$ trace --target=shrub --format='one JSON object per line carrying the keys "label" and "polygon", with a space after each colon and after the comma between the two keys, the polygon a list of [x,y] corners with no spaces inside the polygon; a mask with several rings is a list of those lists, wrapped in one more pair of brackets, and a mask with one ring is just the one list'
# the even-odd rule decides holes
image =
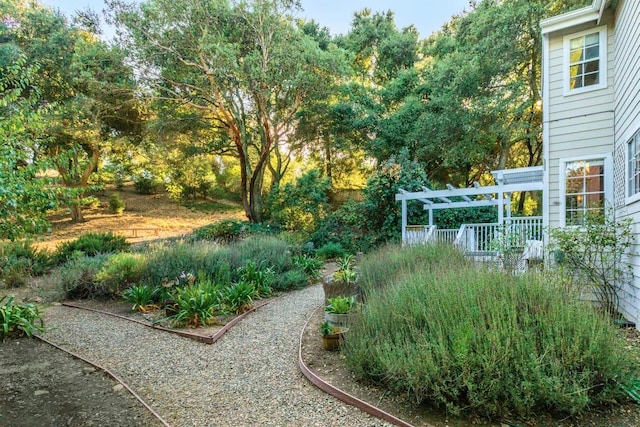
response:
{"label": "shrub", "polygon": [[252,307],[252,297],[256,291],[252,283],[246,282],[239,282],[225,289],[222,295],[223,302],[228,312],[239,313],[246,311]]}
{"label": "shrub", "polygon": [[147,285],[141,285],[137,286],[133,286],[123,292],[123,298],[128,302],[133,303],[132,311],[139,311],[143,312],[147,311],[149,306],[152,305],[155,299],[160,292],[160,288]]}
{"label": "shrub", "polygon": [[272,268],[274,272],[278,274],[291,269],[293,265],[291,252],[286,242],[274,236],[256,235],[238,242],[230,247],[234,254],[234,262],[236,266],[246,265],[247,262],[251,260],[259,264],[263,264]]}
{"label": "shrub", "polygon": [[38,276],[44,274],[48,269],[50,264],[48,252],[44,251],[39,251],[34,247],[30,241],[25,241],[19,242],[10,242],[0,246],[0,278],[8,288],[23,286],[22,285],[26,284],[26,279],[31,276]]}
{"label": "shrub", "polygon": [[133,177],[134,182],[134,186],[138,193],[146,195],[155,194],[159,193],[163,188],[164,184],[161,178],[155,175],[151,172],[147,170],[143,170],[138,176]]}
{"label": "shrub", "polygon": [[[387,249],[361,264],[364,277],[373,278],[366,270],[369,266],[391,262],[394,266],[377,275],[389,277],[390,283],[368,284],[366,304],[351,326],[344,349],[347,362],[357,376],[378,382],[395,392],[407,393],[418,402],[429,402],[445,407],[453,413],[469,411],[488,416],[503,416],[508,413],[527,416],[537,411],[549,411],[574,415],[589,407],[624,398],[618,382],[627,382],[636,367],[624,349],[624,342],[608,320],[553,281],[539,274],[516,276],[443,261],[447,254],[428,248],[421,255],[419,248],[407,255],[404,251]],[[399,262],[404,257],[415,257],[421,260],[411,259]],[[396,277],[388,273],[392,270],[400,272]]]}
{"label": "shrub", "polygon": [[310,281],[318,280],[321,276],[320,271],[323,266],[323,262],[319,258],[302,255],[297,255],[299,256],[294,256],[292,260],[294,265],[305,273]]}
{"label": "shrub", "polygon": [[285,272],[278,275],[277,276],[272,286],[274,290],[283,292],[295,289],[301,289],[305,287],[308,283],[308,277],[304,271],[298,269],[294,269]]}
{"label": "shrub", "polygon": [[339,208],[327,216],[324,220],[320,222],[317,228],[310,238],[316,247],[321,247],[330,243],[341,245],[345,252],[355,253],[360,251],[367,252],[373,247],[375,240],[373,233],[367,231],[366,224],[363,218],[367,218],[364,204],[349,200]]}
{"label": "shrub", "polygon": [[270,296],[272,292],[271,284],[273,283],[275,276],[273,269],[265,266],[263,261],[259,264],[250,259],[245,266],[239,268],[238,271],[240,282],[248,283],[252,285],[254,289],[254,296],[261,298]]}
{"label": "shrub", "polygon": [[198,326],[211,324],[215,317],[215,311],[220,305],[220,297],[221,293],[220,288],[208,281],[197,284],[190,285],[176,289],[175,302],[178,307],[178,312],[173,320],[177,325],[192,326]]}
{"label": "shrub", "polygon": [[223,243],[227,243],[238,240],[244,236],[250,224],[246,221],[231,219],[226,219],[221,221],[204,226],[199,228],[194,231],[195,238],[201,240],[215,240]]}
{"label": "shrub", "polygon": [[[0,342],[5,340],[8,337],[14,336],[18,337],[24,335],[31,337],[35,331],[44,331],[44,323],[40,313],[37,307],[31,304],[14,304],[14,298],[12,295],[4,304],[0,305]],[[4,296],[0,301],[1,303],[8,297]]]}
{"label": "shrub", "polygon": [[124,237],[115,235],[111,232],[105,233],[87,233],[72,241],[62,243],[57,249],[53,256],[56,264],[60,264],[72,258],[77,251],[89,257],[100,254],[126,251],[131,247]]}
{"label": "shrub", "polygon": [[96,275],[94,279],[99,283],[105,286],[111,295],[118,295],[132,284],[139,282],[145,270],[145,258],[139,254],[125,253],[119,253],[110,256]]}
{"label": "shrub", "polygon": [[116,193],[113,193],[109,200],[109,209],[110,213],[119,215],[122,214],[125,208],[125,205],[120,194]]}
{"label": "shrub", "polygon": [[102,268],[107,259],[107,255],[98,255],[94,257],[81,256],[73,258],[60,267],[60,284],[67,298],[75,299],[94,298],[103,298],[110,294],[109,290],[102,284],[97,282],[95,276]]}
{"label": "shrub", "polygon": [[316,255],[320,258],[326,260],[338,258],[342,257],[346,255],[346,253],[344,249],[340,243],[327,243],[316,250]]}

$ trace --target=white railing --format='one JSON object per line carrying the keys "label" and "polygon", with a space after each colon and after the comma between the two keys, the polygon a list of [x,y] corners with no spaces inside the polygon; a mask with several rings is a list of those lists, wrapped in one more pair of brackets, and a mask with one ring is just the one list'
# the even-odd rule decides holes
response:
{"label": "white railing", "polygon": [[407,226],[406,233],[406,237],[403,243],[407,245],[425,244],[431,241],[434,232],[437,226],[414,226]]}
{"label": "white railing", "polygon": [[533,217],[515,217],[505,220],[505,225],[512,235],[517,236],[518,246],[524,246],[527,240],[536,240],[543,241],[543,224],[542,217],[538,216]]}
{"label": "white railing", "polygon": [[466,224],[461,227],[456,238],[455,244],[465,251],[475,253],[493,253],[498,252],[507,248],[524,248],[529,240],[542,241],[543,235],[542,217],[519,217],[506,220],[504,226],[497,223],[475,224]]}
{"label": "white railing", "polygon": [[454,244],[458,233],[460,229],[437,229],[434,231],[434,235],[433,242],[443,243]]}

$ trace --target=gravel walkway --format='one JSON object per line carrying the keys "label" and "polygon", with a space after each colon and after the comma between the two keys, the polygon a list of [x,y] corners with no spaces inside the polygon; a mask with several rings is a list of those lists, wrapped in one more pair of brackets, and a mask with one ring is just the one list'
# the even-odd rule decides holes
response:
{"label": "gravel walkway", "polygon": [[122,378],[172,426],[385,426],[389,425],[333,398],[317,389],[304,378],[297,368],[297,353],[299,333],[311,311],[323,301],[322,287],[317,285],[286,295],[254,313],[234,327],[220,340],[212,345],[207,345],[115,318],[62,307],[51,307],[46,314],[48,331],[44,336],[57,344],[111,370]]}

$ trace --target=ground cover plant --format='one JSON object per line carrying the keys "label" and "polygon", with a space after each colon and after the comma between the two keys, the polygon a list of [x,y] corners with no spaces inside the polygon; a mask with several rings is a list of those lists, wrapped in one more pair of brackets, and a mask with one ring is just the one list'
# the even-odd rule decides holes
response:
{"label": "ground cover plant", "polygon": [[0,245],[0,280],[9,288],[19,287],[24,285],[29,277],[43,275],[49,270],[50,264],[50,258],[48,252],[36,249],[31,241],[25,240],[23,241],[6,242]]}
{"label": "ground cover plant", "polygon": [[42,317],[38,308],[31,304],[14,304],[14,297],[3,297],[0,301],[0,342],[4,341],[7,337],[18,337],[24,335],[31,338],[34,332],[44,330],[44,323]]}
{"label": "ground cover plant", "polygon": [[471,412],[487,417],[526,416],[541,412],[575,415],[587,409],[626,398],[620,386],[637,374],[637,364],[624,349],[624,342],[606,317],[578,299],[561,284],[540,274],[517,276],[494,270],[482,269],[469,263],[452,248],[427,246],[405,249],[389,247],[365,257],[362,263],[362,290],[366,303],[352,324],[344,346],[347,363],[358,377],[377,382],[395,392],[408,394],[414,401],[444,407],[452,413]]}

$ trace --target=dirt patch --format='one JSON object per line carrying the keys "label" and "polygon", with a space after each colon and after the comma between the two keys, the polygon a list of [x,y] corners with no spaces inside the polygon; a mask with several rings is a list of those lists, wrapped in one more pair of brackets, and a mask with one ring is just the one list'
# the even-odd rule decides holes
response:
{"label": "dirt patch", "polygon": [[125,389],[120,389],[117,382],[88,364],[69,355],[39,340],[22,338],[10,340],[0,344],[0,426],[26,427],[41,426],[156,426],[162,425],[146,408]]}
{"label": "dirt patch", "polygon": [[[476,417],[463,418],[450,416],[437,409],[417,405],[409,399],[400,395],[395,395],[384,389],[371,384],[360,383],[347,368],[344,356],[338,351],[327,351],[323,349],[319,329],[324,317],[323,311],[320,307],[311,317],[302,335],[302,357],[311,370],[324,380],[350,394],[416,426],[426,426],[443,427],[452,426],[461,427],[484,426],[499,427],[511,425],[525,427],[600,427],[604,426],[633,427],[640,426],[640,407],[632,403],[591,411],[574,418],[559,419],[544,415],[526,420],[507,420],[510,422],[490,421]],[[640,354],[640,334],[634,328],[621,331],[626,338],[630,350]]]}

